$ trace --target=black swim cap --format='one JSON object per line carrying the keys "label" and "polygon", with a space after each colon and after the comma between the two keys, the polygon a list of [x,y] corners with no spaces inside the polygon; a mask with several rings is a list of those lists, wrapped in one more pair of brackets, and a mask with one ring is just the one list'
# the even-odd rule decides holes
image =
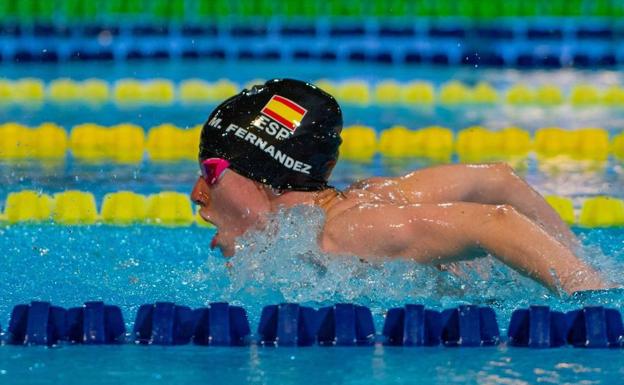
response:
{"label": "black swim cap", "polygon": [[292,79],[273,79],[262,85],[257,85],[226,100],[212,112],[202,129],[199,150],[199,162],[209,158],[223,158],[229,161],[232,169],[244,176],[277,189],[307,191],[319,190],[327,187],[327,181],[338,157],[338,148],[341,143],[342,113],[337,101],[330,95],[312,84]]}

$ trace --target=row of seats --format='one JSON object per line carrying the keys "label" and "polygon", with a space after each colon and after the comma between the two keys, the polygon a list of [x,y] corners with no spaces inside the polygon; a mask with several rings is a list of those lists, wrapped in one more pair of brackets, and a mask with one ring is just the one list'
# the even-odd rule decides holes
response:
{"label": "row of seats", "polygon": [[[255,335],[252,335],[245,308],[221,302],[195,309],[169,302],[159,302],[141,305],[137,313],[132,331],[128,336],[122,314],[118,307],[98,302],[86,302],[83,306],[66,309],[45,302],[38,301],[13,307],[5,342],[12,345],[45,345],[50,346],[66,343],[91,345],[114,344],[130,342],[149,345],[183,345],[191,343],[207,346],[244,346],[255,343],[261,346],[372,346],[379,342],[391,346],[430,346],[463,347],[495,346],[505,341],[501,337],[495,313],[492,308],[469,305],[438,311],[414,303],[388,310],[381,335],[377,335],[370,309],[364,306],[342,303],[316,309],[294,303],[264,306]],[[565,313],[553,310],[546,306],[532,306],[512,312],[506,341],[509,346],[536,348],[552,348],[566,345],[583,348],[624,348],[624,328],[620,311],[600,306],[588,306]]]}
{"label": "row of seats", "polygon": [[263,38],[273,36],[283,38],[341,38],[350,37],[411,38],[421,36],[433,39],[464,39],[501,40],[505,41],[525,39],[531,41],[558,40],[610,40],[624,37],[624,26],[610,23],[597,24],[593,26],[569,21],[566,26],[554,25],[539,26],[528,23],[518,23],[514,25],[473,25],[427,22],[427,20],[419,20],[413,23],[383,23],[368,21],[359,23],[347,22],[333,25],[324,20],[314,23],[286,24],[273,21],[269,23],[241,25],[231,24],[186,24],[182,25],[154,24],[125,25],[111,24],[91,24],[71,26],[66,24],[36,23],[30,25],[8,24],[0,25],[0,36],[48,38],[72,38],[97,37],[104,33],[112,36],[143,37],[181,36],[186,37],[208,37]]}
{"label": "row of seats", "polygon": [[420,65],[485,67],[489,68],[514,67],[523,69],[572,67],[577,68],[611,68],[624,63],[624,58],[613,44],[591,45],[574,45],[570,43],[551,44],[538,50],[531,46],[484,46],[471,41],[464,44],[434,44],[430,41],[422,41],[397,45],[377,44],[365,44],[357,41],[336,46],[328,42],[318,42],[318,44],[282,45],[278,42],[270,42],[251,46],[246,43],[227,44],[219,41],[197,44],[190,40],[177,43],[169,42],[150,42],[143,44],[134,40],[126,44],[108,43],[68,43],[51,46],[42,41],[26,44],[17,43],[5,46],[0,52],[0,61],[20,63],[46,63],[96,61],[168,60],[173,59],[196,60],[279,61],[303,61]]}
{"label": "row of seats", "polygon": [[[343,141],[340,150],[342,158],[357,161],[369,162],[376,154],[389,158],[424,158],[448,162],[453,154],[457,154],[460,161],[481,161],[491,159],[523,159],[533,150],[540,158],[568,157],[572,160],[585,160],[606,161],[611,154],[618,158],[624,158],[624,132],[617,133],[610,138],[607,129],[590,127],[572,130],[555,127],[538,128],[532,136],[529,131],[516,127],[509,127],[499,130],[491,130],[481,126],[471,126],[454,133],[450,128],[431,126],[413,130],[399,125],[378,131],[368,126],[355,125],[345,127],[341,134]],[[142,161],[146,152],[151,161],[167,161],[196,160],[201,127],[181,128],[168,123],[146,129],[133,124],[125,123],[108,127],[90,123],[77,125],[68,130],[53,123],[44,123],[36,127],[30,127],[17,123],[0,124],[0,160],[38,159],[48,161],[65,159],[69,150],[73,158],[90,163],[110,162],[124,164],[135,164]]]}
{"label": "row of seats", "polygon": [[[194,223],[207,225],[193,210],[191,202],[187,194],[166,191],[147,196],[128,191],[122,191],[106,194],[100,204],[96,204],[95,196],[88,192],[70,190],[58,193],[53,196],[30,190],[25,190],[9,193],[4,204],[4,213],[0,214],[0,220],[10,223],[39,222],[55,221],[54,223],[68,225],[102,223],[115,225],[148,224],[175,226],[188,226]],[[576,224],[586,227],[601,227],[624,226],[624,200],[613,197],[601,196],[588,198],[583,201],[578,217],[572,200],[566,197],[551,195],[546,197],[547,201],[569,225]],[[99,214],[97,209],[98,205],[100,209]]]}
{"label": "row of seats", "polygon": [[[361,105],[375,104],[402,105],[429,105],[433,104],[454,105],[468,104],[487,105],[506,103],[517,105],[531,105],[550,106],[569,103],[575,106],[593,105],[614,106],[624,106],[624,87],[617,84],[603,87],[585,83],[579,83],[565,88],[552,84],[529,86],[524,83],[512,84],[502,89],[496,89],[490,83],[482,81],[474,85],[455,80],[436,85],[428,81],[399,82],[395,80],[381,80],[374,83],[358,80],[337,82],[326,79],[319,79],[314,83],[336,97],[342,103]],[[242,89],[263,83],[263,79],[256,79],[241,85],[225,78],[210,83],[200,79],[188,79],[176,83],[167,79],[149,79],[145,80],[126,78],[110,83],[101,79],[88,79],[80,81],[67,78],[54,79],[48,82],[35,78],[0,79],[0,103],[36,103],[45,101],[98,104],[112,102],[119,104],[138,104],[167,105],[175,102],[190,103],[216,103],[234,95]]]}

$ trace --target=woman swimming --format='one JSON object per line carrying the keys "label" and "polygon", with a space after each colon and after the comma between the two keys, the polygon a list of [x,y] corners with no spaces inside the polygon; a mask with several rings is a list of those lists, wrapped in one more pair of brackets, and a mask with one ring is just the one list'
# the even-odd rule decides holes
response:
{"label": "woman swimming", "polygon": [[337,159],[343,113],[334,98],[311,84],[291,79],[275,79],[235,95],[218,106],[205,123],[201,134],[199,156],[202,175],[195,184],[191,197],[199,205],[202,218],[216,226],[218,231],[210,247],[219,247],[226,257],[235,253],[235,239],[250,229],[262,226],[267,215],[281,208],[304,204],[320,206],[325,212],[325,222],[318,241],[321,250],[328,253],[357,255],[362,258],[409,258],[421,263],[437,265],[485,256],[488,252],[510,267],[555,291],[562,289],[569,293],[582,290],[607,288],[608,286],[594,269],[577,257],[574,252],[579,243],[571,231],[544,199],[504,163],[473,165],[447,165],[428,168],[395,178],[371,178],[358,182],[341,192],[326,184]]}

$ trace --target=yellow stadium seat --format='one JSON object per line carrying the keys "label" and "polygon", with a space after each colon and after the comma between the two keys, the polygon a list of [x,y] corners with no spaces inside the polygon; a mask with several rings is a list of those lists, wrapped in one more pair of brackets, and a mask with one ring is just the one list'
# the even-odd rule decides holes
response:
{"label": "yellow stadium seat", "polygon": [[102,204],[101,215],[103,223],[116,224],[123,224],[138,223],[144,221],[146,217],[147,207],[147,198],[142,195],[127,191],[120,191],[115,193],[110,193],[105,195]]}
{"label": "yellow stadium seat", "polygon": [[600,196],[588,199],[583,204],[580,217],[579,224],[586,227],[597,227],[620,226],[624,225],[624,201],[606,196]]}
{"label": "yellow stadium seat", "polygon": [[150,223],[174,226],[179,225],[189,225],[195,221],[195,217],[188,194],[184,194],[176,192],[161,192],[161,193],[150,195],[147,202],[147,213],[146,218]]}
{"label": "yellow stadium seat", "polygon": [[6,200],[4,216],[6,221],[10,223],[15,223],[29,221],[43,221],[50,220],[54,202],[52,198],[48,195],[29,190],[24,191],[9,193]]}
{"label": "yellow stadium seat", "polygon": [[55,200],[53,214],[54,221],[61,224],[67,224],[71,225],[78,224],[93,224],[97,219],[97,210],[94,196],[90,193],[86,192],[71,190],[55,194]]}

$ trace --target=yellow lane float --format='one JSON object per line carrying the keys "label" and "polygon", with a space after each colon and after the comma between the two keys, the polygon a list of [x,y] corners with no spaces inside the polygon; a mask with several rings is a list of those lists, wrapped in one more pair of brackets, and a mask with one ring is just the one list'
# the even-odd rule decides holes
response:
{"label": "yellow lane float", "polygon": [[340,156],[345,159],[360,161],[368,161],[373,157],[377,150],[377,134],[373,128],[365,126],[356,125],[345,128],[340,135],[343,141],[340,147]]}
{"label": "yellow lane float", "polygon": [[379,138],[378,149],[383,156],[390,157],[407,157],[411,156],[414,149],[412,142],[412,136],[413,132],[404,126],[398,125],[382,131]]}
{"label": "yellow lane float", "polygon": [[377,84],[375,88],[375,99],[378,103],[385,104],[398,104],[401,100],[401,85],[397,82],[393,80],[386,80]]}
{"label": "yellow lane float", "polygon": [[330,80],[326,79],[320,79],[313,83],[321,89],[330,94],[336,96],[339,94],[339,86],[334,82]]}
{"label": "yellow lane float", "polygon": [[147,200],[145,196],[127,191],[120,191],[118,192],[106,194],[103,199],[101,211],[101,218],[104,223],[123,225],[145,221],[147,209]]}
{"label": "yellow lane float", "polygon": [[107,102],[110,98],[110,88],[108,83],[102,80],[98,79],[91,78],[83,81],[81,85],[81,97],[86,101],[90,103],[102,103]]}
{"label": "yellow lane float", "polygon": [[577,84],[572,87],[570,95],[570,102],[574,105],[582,105],[595,104],[599,103],[601,98],[599,90],[595,86],[588,84]]}
{"label": "yellow lane float", "polygon": [[54,80],[50,82],[47,88],[47,92],[50,99],[61,102],[69,102],[79,100],[82,96],[79,84],[73,80],[68,78],[60,78]]}
{"label": "yellow lane float", "polygon": [[516,84],[509,88],[506,93],[506,99],[508,103],[513,104],[529,104],[534,103],[536,99],[536,95],[535,91],[523,84]]}
{"label": "yellow lane float", "polygon": [[562,219],[569,225],[574,224],[576,220],[573,203],[570,198],[553,195],[548,195],[544,197],[549,204],[549,205],[554,208]]}
{"label": "yellow lane float", "polygon": [[149,130],[147,141],[147,148],[150,159],[160,161],[195,160],[197,157],[197,151],[201,126],[197,126],[192,129],[182,129],[170,124],[163,124]]}
{"label": "yellow lane float", "polygon": [[536,92],[535,98],[538,103],[544,105],[557,105],[563,103],[564,99],[563,94],[561,90],[558,86],[546,84],[538,88]]}
{"label": "yellow lane float", "polygon": [[442,85],[439,92],[439,101],[443,104],[456,104],[465,103],[470,101],[472,96],[471,91],[466,85],[461,82],[457,81],[451,81]]}
{"label": "yellow lane float", "polygon": [[182,101],[188,103],[197,103],[208,102],[214,99],[212,90],[209,83],[203,80],[199,79],[189,79],[181,82],[178,89],[179,96]]}
{"label": "yellow lane float", "polygon": [[404,104],[433,104],[435,100],[435,93],[434,88],[432,84],[428,82],[417,81],[413,81],[406,84],[402,87],[401,98]]}
{"label": "yellow lane float", "polygon": [[364,105],[368,104],[370,101],[370,90],[367,82],[354,80],[355,81],[346,81],[341,84],[338,89],[337,99],[344,102],[348,103]]}
{"label": "yellow lane float", "polygon": [[453,149],[453,132],[447,128],[439,126],[430,126],[412,132],[411,135],[410,145],[414,147],[411,152],[414,156],[427,158],[439,162],[450,161]]}
{"label": "yellow lane float", "polygon": [[612,86],[607,89],[604,93],[602,97],[602,101],[605,105],[612,106],[624,106],[624,88],[620,87],[616,85],[617,86]]}
{"label": "yellow lane float", "polygon": [[153,79],[143,83],[141,91],[141,101],[153,104],[158,104],[165,105],[173,103],[175,96],[175,87],[172,81],[165,79]]}
{"label": "yellow lane float", "polygon": [[480,82],[472,89],[472,101],[479,104],[493,104],[499,102],[499,97],[498,93],[489,83],[485,82]]}
{"label": "yellow lane float", "polygon": [[41,79],[31,78],[25,78],[17,80],[13,84],[13,90],[12,95],[14,99],[19,102],[32,103],[38,103],[44,100],[45,96],[45,87],[44,83]]}
{"label": "yellow lane float", "polygon": [[54,199],[55,199],[53,213],[53,218],[55,222],[68,225],[85,224],[91,224],[96,222],[97,218],[97,210],[94,196],[90,193],[86,192],[71,190],[55,194]]}
{"label": "yellow lane float", "polygon": [[52,198],[48,195],[29,190],[9,193],[6,200],[5,205],[4,219],[10,223],[37,221],[45,221],[50,220],[54,203]]}
{"label": "yellow lane float", "polygon": [[603,196],[597,196],[599,197],[590,198],[585,201],[582,207],[579,224],[586,227],[599,227],[620,226],[624,225],[624,201],[615,198]]}
{"label": "yellow lane float", "polygon": [[616,157],[620,159],[624,159],[624,132],[622,132],[614,137],[611,142],[610,149],[610,150]]}
{"label": "yellow lane float", "polygon": [[150,195],[147,200],[147,209],[146,218],[149,223],[167,225],[173,226],[178,225],[189,225],[195,221],[195,217],[188,194],[173,192],[161,192],[161,193]]}

